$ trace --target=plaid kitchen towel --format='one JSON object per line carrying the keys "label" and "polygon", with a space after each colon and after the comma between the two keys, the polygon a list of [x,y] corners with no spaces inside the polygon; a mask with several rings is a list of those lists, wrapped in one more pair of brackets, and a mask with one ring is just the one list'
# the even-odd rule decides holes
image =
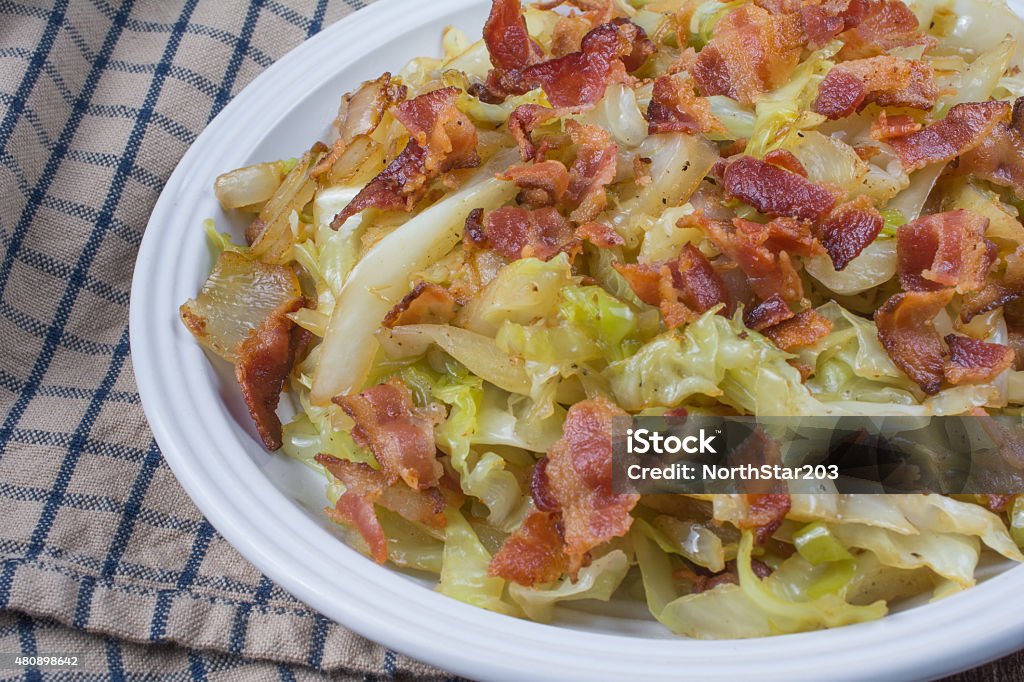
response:
{"label": "plaid kitchen towel", "polygon": [[235,2],[220,0],[57,0],[51,3],[0,0],[0,527],[0,652],[44,653],[89,650],[89,662],[79,670],[101,680],[109,675],[157,672],[249,678],[291,676],[298,669],[342,672],[351,676],[440,676],[439,672],[362,639],[296,601],[246,562],[218,535],[188,499],[165,464],[146,424],[132,373],[127,331],[129,292],[135,256],[152,207],[175,165],[206,124],[258,73],[323,26],[363,6],[359,0],[303,0]]}
{"label": "plaid kitchen towel", "polygon": [[[174,678],[305,679],[329,672],[343,679],[444,679],[443,674],[362,639],[291,598],[238,555],[192,505],[165,464],[145,422],[132,372],[127,331],[129,289],[136,252],[156,197],[182,155],[204,127],[252,77],[311,34],[363,5],[361,0],[255,0],[249,3],[220,0],[56,0],[52,3],[0,0],[0,447],[0,653],[81,653],[73,678],[98,679],[161,675]],[[1021,661],[1009,660],[959,681],[1021,678]],[[0,679],[24,674],[0,670]]]}

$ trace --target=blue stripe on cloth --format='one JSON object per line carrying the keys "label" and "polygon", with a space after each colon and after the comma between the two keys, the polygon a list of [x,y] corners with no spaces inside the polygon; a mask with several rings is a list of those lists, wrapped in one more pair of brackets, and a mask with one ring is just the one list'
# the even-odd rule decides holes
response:
{"label": "blue stripe on cloth", "polygon": [[200,653],[194,650],[189,650],[188,654],[189,670],[193,680],[206,682],[207,676],[206,668],[202,657]]}
{"label": "blue stripe on cloth", "polygon": [[211,110],[210,119],[214,118],[230,100],[232,91],[243,60],[250,44],[254,30],[265,0],[252,0],[249,5],[243,25],[230,61],[226,70],[226,76],[215,99]]}
{"label": "blue stripe on cloth", "polygon": [[[0,153],[5,152],[10,138],[23,111],[28,97],[34,88],[45,63],[48,59],[60,27],[64,20],[66,11],[69,4],[68,0],[59,0],[49,14],[47,23],[39,43],[29,60],[28,66],[11,102],[0,123]],[[5,7],[5,13],[11,10]]]}
{"label": "blue stripe on cloth", "polygon": [[307,36],[307,38],[319,32],[322,28],[328,2],[328,0],[318,0]]}
{"label": "blue stripe on cloth", "polygon": [[238,654],[244,649],[249,619],[253,606],[265,606],[273,589],[273,583],[265,576],[261,576],[253,601],[249,604],[243,604],[236,612],[228,645],[229,652]]}
{"label": "blue stripe on cloth", "polygon": [[393,677],[396,671],[396,655],[394,651],[386,648],[383,663],[385,675],[389,678]]}
{"label": "blue stripe on cloth", "polygon": [[[38,652],[35,630],[35,625],[32,619],[24,614],[18,614],[18,620],[19,642],[21,649],[21,654],[29,657],[36,656]],[[25,671],[23,680],[35,682],[42,679],[39,669],[35,667],[31,667]]]}
{"label": "blue stripe on cloth", "polygon": [[330,622],[327,618],[317,612],[314,616],[314,629],[310,638],[310,650],[307,657],[307,665],[313,668],[319,669],[322,664],[325,645]]}
{"label": "blue stripe on cloth", "polygon": [[278,669],[279,679],[283,682],[296,682],[296,676],[293,670],[288,666],[284,664],[279,664]]}
{"label": "blue stripe on cloth", "polygon": [[[72,106],[71,113],[43,170],[38,183],[29,195],[28,202],[17,223],[0,266],[0,299],[2,299],[8,283],[15,258],[46,194],[56,175],[65,153],[76,133],[111,55],[122,33],[133,2],[129,0],[119,9],[105,38],[101,49],[86,78],[79,96]],[[49,359],[46,355],[46,346],[55,346],[54,339],[60,339],[60,334],[54,332],[63,330],[63,321],[59,322],[61,311],[60,307],[53,323],[48,331],[43,351],[37,359],[24,389],[0,428],[0,459],[4,453],[11,433],[36,391],[49,365]],[[0,605],[6,602],[4,594],[0,599]]]}
{"label": "blue stripe on cloth", "polygon": [[108,672],[108,676],[110,680],[122,680],[126,679],[123,660],[123,654],[120,642],[116,638],[107,637],[104,642]]}
{"label": "blue stripe on cloth", "polygon": [[190,587],[195,580],[200,566],[215,532],[211,524],[204,518],[199,528],[196,532],[189,556],[174,589],[163,590],[159,593],[151,622],[149,638],[154,641],[162,641],[166,635],[166,626],[170,611],[173,596],[181,591]]}

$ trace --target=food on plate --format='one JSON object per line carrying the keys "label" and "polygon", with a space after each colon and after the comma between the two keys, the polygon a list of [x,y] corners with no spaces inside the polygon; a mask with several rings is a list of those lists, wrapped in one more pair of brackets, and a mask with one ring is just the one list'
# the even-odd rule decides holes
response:
{"label": "food on plate", "polygon": [[[641,495],[612,490],[611,421],[627,415],[1020,415],[1024,400],[1024,90],[1021,22],[1004,5],[978,0],[753,0],[572,0],[521,6],[519,0],[495,0],[479,40],[451,27],[442,35],[443,57],[421,57],[344,95],[330,140],[313,142],[294,159],[265,161],[220,175],[213,188],[223,208],[248,217],[243,244],[208,227],[218,258],[203,289],[181,307],[181,319],[202,345],[231,364],[262,443],[296,458],[326,476],[327,517],[372,560],[436,575],[443,594],[495,611],[547,622],[561,601],[639,599],[672,632],[698,638],[752,637],[832,627],[881,618],[897,600],[921,595],[939,598],[974,585],[983,553],[1023,561],[1024,500],[1012,495],[812,495],[795,487],[765,494]],[[296,413],[282,423],[277,410],[282,390]]]}

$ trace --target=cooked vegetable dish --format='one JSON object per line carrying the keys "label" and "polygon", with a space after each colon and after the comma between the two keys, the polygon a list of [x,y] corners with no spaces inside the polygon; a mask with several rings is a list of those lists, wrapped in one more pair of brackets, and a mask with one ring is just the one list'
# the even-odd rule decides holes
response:
{"label": "cooked vegetable dish", "polygon": [[[978,0],[576,0],[521,6],[519,0],[495,0],[479,41],[452,27],[442,35],[443,57],[421,57],[344,95],[331,139],[316,142],[296,159],[261,162],[220,175],[213,188],[223,209],[249,215],[244,245],[207,225],[218,258],[201,292],[181,307],[181,318],[202,345],[231,364],[262,443],[306,463],[326,478],[326,513],[350,543],[375,561],[438,576],[439,592],[502,613],[549,621],[558,603],[576,600],[640,600],[672,632],[695,638],[753,637],[826,628],[876,619],[902,598],[940,598],[972,586],[984,555],[1024,561],[1024,500],[1012,495],[862,495],[785,491],[762,494],[642,495],[613,491],[611,420],[628,415],[880,416],[1019,415],[1024,404],[1024,94],[1022,23],[1005,5]],[[285,424],[277,414],[282,390],[296,409]]]}

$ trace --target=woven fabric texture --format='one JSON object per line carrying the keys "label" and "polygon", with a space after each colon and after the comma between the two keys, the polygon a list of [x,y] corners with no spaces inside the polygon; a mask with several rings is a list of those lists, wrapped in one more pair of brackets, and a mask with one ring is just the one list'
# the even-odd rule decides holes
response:
{"label": "woven fabric texture", "polygon": [[[147,426],[133,376],[127,330],[130,282],[136,253],[154,203],[178,161],[209,121],[254,77],[302,40],[364,5],[362,0],[125,0],[56,0],[52,3],[0,0],[0,509],[0,653],[82,653],[72,679],[133,678],[308,679],[329,673],[339,679],[446,679],[444,674],[360,638],[293,599],[238,555],[193,506],[165,464]],[[1022,659],[1008,659],[957,680],[1022,679]],[[32,671],[0,670],[0,678],[37,676]]]}
{"label": "woven fabric texture", "polygon": [[[58,0],[54,2],[0,2],[0,500],[0,609],[0,652],[91,651],[88,673],[174,672],[189,676],[207,671],[242,678],[275,676],[299,669],[339,672],[349,676],[436,677],[441,674],[357,636],[293,599],[239,556],[214,530],[185,495],[162,458],[145,421],[132,372],[127,329],[130,284],[136,252],[155,201],[175,165],[210,120],[261,71],[312,34],[363,5],[359,1],[291,0],[284,2]],[[120,642],[174,644],[147,647]]]}

